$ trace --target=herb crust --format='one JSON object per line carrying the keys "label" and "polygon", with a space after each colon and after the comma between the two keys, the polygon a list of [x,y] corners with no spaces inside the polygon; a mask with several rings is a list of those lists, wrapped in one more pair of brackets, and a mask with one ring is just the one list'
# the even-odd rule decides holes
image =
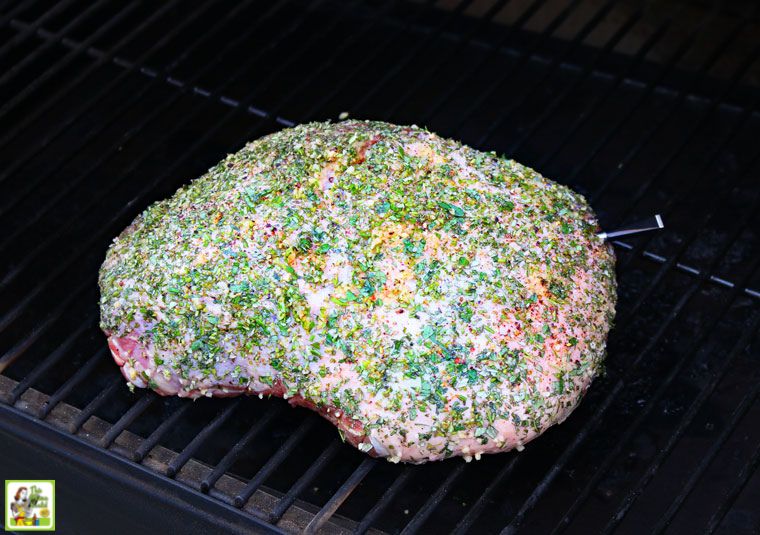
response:
{"label": "herb crust", "polygon": [[614,258],[610,246],[599,239],[596,219],[582,196],[513,161],[442,138],[423,129],[366,121],[303,124],[253,141],[165,200],[148,207],[114,242],[100,271],[101,325],[129,384],[179,396],[277,394],[331,415],[358,448],[389,459],[417,462],[518,448],[570,413],[601,368],[615,304]]}

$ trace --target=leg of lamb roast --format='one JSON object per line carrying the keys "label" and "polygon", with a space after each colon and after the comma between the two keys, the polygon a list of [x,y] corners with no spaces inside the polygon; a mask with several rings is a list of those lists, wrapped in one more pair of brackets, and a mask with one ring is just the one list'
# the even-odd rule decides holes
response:
{"label": "leg of lamb roast", "polygon": [[114,357],[130,385],[151,388],[160,394],[194,398],[203,396],[274,395],[319,412],[338,427],[345,440],[367,453],[394,461],[421,462],[456,456],[469,457],[518,448],[570,414],[600,370],[615,303],[614,257],[610,247],[599,238],[596,220],[583,197],[513,161],[475,150],[422,129],[377,122],[347,121],[336,124],[315,123],[284,130],[252,142],[167,199],[147,208],[112,244],[100,272],[101,322]]}

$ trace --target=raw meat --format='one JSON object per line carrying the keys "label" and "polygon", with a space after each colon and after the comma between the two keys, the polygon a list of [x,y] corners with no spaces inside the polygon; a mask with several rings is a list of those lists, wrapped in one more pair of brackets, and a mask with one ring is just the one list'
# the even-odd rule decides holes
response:
{"label": "raw meat", "polygon": [[317,411],[334,423],[347,441],[373,456],[414,463],[456,456],[473,457],[518,448],[569,415],[601,369],[616,298],[613,252],[599,237],[596,219],[582,196],[513,161],[476,150],[421,129],[376,122],[309,123],[255,140],[167,199],[148,208],[112,243],[100,272],[101,322],[115,360],[131,386],[148,387],[161,394],[195,398],[203,396],[275,395]]}

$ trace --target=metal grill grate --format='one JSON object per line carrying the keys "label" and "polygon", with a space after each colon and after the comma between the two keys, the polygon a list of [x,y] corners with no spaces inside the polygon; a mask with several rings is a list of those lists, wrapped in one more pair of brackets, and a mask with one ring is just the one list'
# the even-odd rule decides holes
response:
{"label": "metal grill grate", "polygon": [[[753,3],[695,5],[674,1],[653,3],[586,0],[321,1],[168,3],[65,0],[54,5],[38,0],[0,3],[0,158],[0,396],[0,412],[44,424],[112,456],[123,457],[234,510],[260,530],[267,523],[288,531],[323,532],[544,532],[635,531],[643,525],[675,532],[760,530],[759,340],[760,294],[758,218],[760,23]],[[619,319],[609,341],[608,375],[597,380],[576,413],[520,453],[500,454],[469,464],[454,460],[413,468],[372,460],[341,444],[331,426],[306,410],[285,410],[281,400],[235,399],[190,402],[126,390],[98,329],[96,273],[110,239],[150,202],[165,197],[248,140],[298,122],[335,118],[344,110],[353,116],[419,124],[477,147],[502,152],[587,195],[607,227],[659,210],[669,224],[666,233],[618,241]]]}

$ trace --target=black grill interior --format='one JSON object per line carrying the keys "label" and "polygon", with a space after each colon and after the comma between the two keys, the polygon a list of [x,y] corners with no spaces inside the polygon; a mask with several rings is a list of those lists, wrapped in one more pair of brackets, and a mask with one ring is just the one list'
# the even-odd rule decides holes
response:
{"label": "black grill interior", "polygon": [[[13,407],[139,463],[287,531],[362,532],[370,528],[390,533],[594,532],[695,531],[751,532],[760,529],[760,380],[759,169],[760,27],[754,3],[617,2],[596,0],[308,1],[260,2],[36,1],[0,2],[0,252],[0,409]],[[618,320],[609,340],[607,374],[596,381],[576,413],[522,451],[492,456],[467,464],[458,459],[414,467],[372,460],[340,442],[333,427],[306,410],[289,410],[281,400],[237,399],[186,401],[126,389],[98,328],[97,271],[110,241],[148,204],[166,196],[251,139],[296,123],[337,118],[342,115],[417,124],[480,148],[503,153],[588,196],[606,229],[658,212],[664,215],[666,230],[617,241],[619,294]]]}

